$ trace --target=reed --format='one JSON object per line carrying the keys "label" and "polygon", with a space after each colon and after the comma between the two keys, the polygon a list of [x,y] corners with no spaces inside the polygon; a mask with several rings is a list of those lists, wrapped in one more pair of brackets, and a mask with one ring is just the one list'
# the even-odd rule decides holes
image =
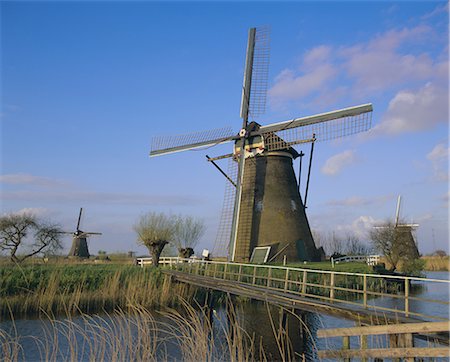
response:
{"label": "reed", "polygon": [[[127,310],[119,309],[112,313],[92,316],[82,313],[75,318],[70,314],[63,319],[55,319],[49,316],[45,317],[46,323],[42,323],[42,337],[34,339],[41,360],[50,361],[88,360],[101,361],[165,361],[174,360],[197,361],[268,361],[261,341],[246,333],[232,305],[227,308],[228,312],[225,323],[217,319],[213,324],[205,309],[192,306],[189,302],[183,300],[179,309],[167,309],[161,313],[163,318],[155,319],[154,314],[141,305],[128,306]],[[20,344],[20,339],[16,333],[8,334],[0,331],[0,359],[7,362],[23,360],[28,356]],[[285,351],[280,349],[281,356],[286,356]],[[285,332],[278,332],[280,335],[287,336]]]}
{"label": "reed", "polygon": [[17,316],[32,315],[44,313],[54,314],[83,312],[90,313],[102,310],[111,311],[118,307],[125,308],[130,305],[141,305],[145,307],[173,306],[179,303],[179,298],[190,299],[196,292],[196,288],[184,284],[172,283],[169,277],[165,276],[157,268],[137,268],[133,266],[115,265],[77,265],[69,266],[57,265],[42,266],[6,267],[0,268],[0,316],[7,319],[11,312]]}
{"label": "reed", "polygon": [[430,271],[449,271],[450,269],[450,257],[448,256],[441,257],[439,256],[425,256],[421,258],[425,261],[425,270]]}

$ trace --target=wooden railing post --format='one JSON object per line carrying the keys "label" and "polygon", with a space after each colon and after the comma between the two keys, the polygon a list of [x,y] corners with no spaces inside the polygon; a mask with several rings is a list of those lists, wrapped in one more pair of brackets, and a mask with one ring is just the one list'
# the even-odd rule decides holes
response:
{"label": "wooden railing post", "polygon": [[224,268],[223,279],[225,280],[226,279],[226,275],[227,265],[225,262]]}
{"label": "wooden railing post", "polygon": [[213,278],[216,278],[217,264],[214,264],[214,267]]}
{"label": "wooden railing post", "polygon": [[268,288],[270,287],[271,275],[272,268],[270,266],[268,270],[267,286]]}
{"label": "wooden railing post", "polygon": [[305,269],[303,272],[302,290],[302,292],[303,296],[306,292],[307,275],[307,271]]}
{"label": "wooden railing post", "polygon": [[[342,349],[345,350],[349,350],[350,348],[350,336],[343,336],[343,345]],[[344,358],[344,361],[346,362],[350,362],[350,358]]]}
{"label": "wooden railing post", "polygon": [[363,279],[363,305],[367,310],[367,276],[368,275],[364,274]]}
{"label": "wooden railing post", "polygon": [[[368,345],[368,336],[366,335],[361,335],[360,338],[360,346],[361,350],[363,350],[367,349]],[[361,362],[366,362],[369,360],[366,358],[361,358]]]}
{"label": "wooden railing post", "polygon": [[332,302],[334,299],[334,291],[335,275],[333,271],[330,275],[330,295],[329,295]]}
{"label": "wooden railing post", "polygon": [[241,282],[242,265],[239,265],[238,280],[238,282]]}
{"label": "wooden railing post", "polygon": [[405,317],[408,317],[409,315],[409,278],[405,278],[404,283],[405,281],[405,293],[404,291],[405,299]]}
{"label": "wooden railing post", "polygon": [[284,291],[287,291],[288,290],[289,270],[290,269],[286,269],[285,280]]}
{"label": "wooden railing post", "polygon": [[256,283],[256,274],[257,268],[258,267],[254,266],[253,276],[252,285],[255,285]]}

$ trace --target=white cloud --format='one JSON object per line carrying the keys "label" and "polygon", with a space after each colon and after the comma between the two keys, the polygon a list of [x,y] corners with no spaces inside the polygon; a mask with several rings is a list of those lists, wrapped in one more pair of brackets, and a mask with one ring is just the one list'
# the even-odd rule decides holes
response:
{"label": "white cloud", "polygon": [[343,152],[335,155],[329,158],[325,163],[321,170],[323,174],[330,175],[335,175],[339,173],[343,168],[348,166],[352,164],[357,160],[355,152],[352,150],[347,150]]}
{"label": "white cloud", "polygon": [[336,230],[339,234],[344,235],[350,233],[355,235],[362,240],[367,240],[369,232],[374,226],[383,222],[383,220],[378,220],[370,216],[362,215],[364,216],[360,216],[352,221],[351,224],[341,225],[337,225]]}
{"label": "white cloud", "polygon": [[[292,102],[313,103],[320,104],[323,95],[330,99],[329,105],[343,99],[348,100],[350,94],[356,100],[366,99],[369,94],[378,94],[401,87],[405,88],[419,82],[432,82],[445,90],[447,86],[448,74],[448,66],[447,55],[442,52],[444,60],[435,58],[426,52],[426,42],[435,35],[435,30],[426,25],[420,25],[415,27],[389,30],[374,37],[366,42],[338,48],[325,45],[314,47],[304,54],[301,66],[297,69],[284,69],[275,79],[275,83],[269,91],[270,103],[278,109]],[[330,91],[344,86],[347,92],[330,97]],[[418,51],[416,47],[405,47],[411,44],[424,45]]]}
{"label": "white cloud", "polygon": [[14,174],[0,175],[0,183],[16,185],[29,185],[49,187],[60,186],[65,184],[65,182],[45,177],[38,176],[22,173]]}
{"label": "white cloud", "polygon": [[390,102],[387,111],[382,119],[381,123],[374,127],[371,133],[374,135],[384,134],[389,135],[394,135],[406,132],[414,132],[432,128],[440,123],[447,123],[449,115],[448,110],[448,89],[439,87],[431,83],[428,83],[423,87],[417,91],[405,90],[398,92]]}
{"label": "white cloud", "polygon": [[291,100],[299,99],[315,92],[320,91],[325,84],[336,74],[336,69],[330,64],[320,64],[312,69],[307,73],[296,75],[296,73],[287,69],[282,72],[276,77],[275,84],[269,91],[269,96],[271,97],[271,101],[275,104]]}
{"label": "white cloud", "polygon": [[433,170],[433,179],[436,181],[442,181],[446,182],[449,180],[448,169],[448,160],[450,149],[447,144],[443,143],[438,143],[427,155],[427,159],[431,162]]}

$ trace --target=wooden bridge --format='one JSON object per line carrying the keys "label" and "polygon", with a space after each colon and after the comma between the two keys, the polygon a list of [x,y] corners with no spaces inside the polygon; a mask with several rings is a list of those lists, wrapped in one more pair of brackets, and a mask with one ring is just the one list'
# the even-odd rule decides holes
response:
{"label": "wooden bridge", "polygon": [[[411,323],[422,323],[443,322],[449,324],[449,304],[448,293],[450,281],[446,280],[372,274],[353,273],[279,266],[233,263],[175,258],[166,258],[161,260],[166,267],[162,271],[176,280],[201,287],[246,297],[266,302],[292,310],[307,311],[345,318],[366,326]],[[440,291],[448,290],[441,299],[423,298],[416,290],[421,288],[433,288]],[[443,344],[449,345],[449,332],[447,327],[443,333],[442,323],[439,327],[431,337]],[[143,266],[150,260],[140,259],[138,263]]]}
{"label": "wooden bridge", "polygon": [[[385,275],[342,272],[280,266],[232,263],[173,257],[169,258],[161,258],[161,263],[167,267],[163,269],[164,273],[171,275],[174,279],[202,287],[223,291],[292,308],[335,315],[359,321],[368,320],[373,324],[375,319],[381,318],[383,324],[387,321],[402,322],[448,321],[449,300],[425,298],[415,294],[415,289],[432,286],[439,290],[449,290],[450,281],[446,280]],[[151,258],[140,258],[137,263],[142,266],[151,263]],[[439,310],[446,310],[445,314],[435,313]]]}

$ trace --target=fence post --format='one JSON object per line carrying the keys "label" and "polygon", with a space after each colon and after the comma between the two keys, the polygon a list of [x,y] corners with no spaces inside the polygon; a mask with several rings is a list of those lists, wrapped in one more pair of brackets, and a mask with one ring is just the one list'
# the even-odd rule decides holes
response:
{"label": "fence post", "polygon": [[216,278],[217,264],[214,264],[214,267],[213,278]]}
{"label": "fence post", "polygon": [[330,298],[332,302],[334,299],[334,291],[335,275],[333,271],[330,275]]}
{"label": "fence post", "polygon": [[288,283],[289,273],[289,269],[286,269],[285,281],[284,290],[287,291],[288,289]]}
{"label": "fence post", "polygon": [[[368,345],[368,336],[366,335],[361,335],[360,338],[360,346],[361,350],[363,350],[367,349]],[[362,358],[361,360],[362,362],[366,362],[369,360],[366,358]]]}
{"label": "fence post", "polygon": [[363,305],[367,310],[367,276],[368,275],[364,274],[363,279]]}
{"label": "fence post", "polygon": [[225,263],[224,268],[223,278],[225,281],[226,277],[227,263]]}
{"label": "fence post", "polygon": [[[343,350],[349,350],[350,348],[350,336],[343,336]],[[350,362],[350,358],[344,358],[344,361],[346,362]]]}
{"label": "fence post", "polygon": [[404,291],[405,299],[405,317],[408,317],[409,315],[409,278],[405,278],[405,293]]}
{"label": "fence post", "polygon": [[269,288],[270,288],[271,274],[272,269],[270,266],[268,270],[267,286]]}
{"label": "fence post", "polygon": [[253,277],[252,285],[255,285],[256,283],[256,266],[254,266]]}
{"label": "fence post", "polygon": [[305,269],[303,272],[302,290],[302,292],[303,296],[306,292],[306,288],[307,276],[307,272]]}
{"label": "fence post", "polygon": [[238,282],[241,282],[242,265],[239,265],[238,280]]}

